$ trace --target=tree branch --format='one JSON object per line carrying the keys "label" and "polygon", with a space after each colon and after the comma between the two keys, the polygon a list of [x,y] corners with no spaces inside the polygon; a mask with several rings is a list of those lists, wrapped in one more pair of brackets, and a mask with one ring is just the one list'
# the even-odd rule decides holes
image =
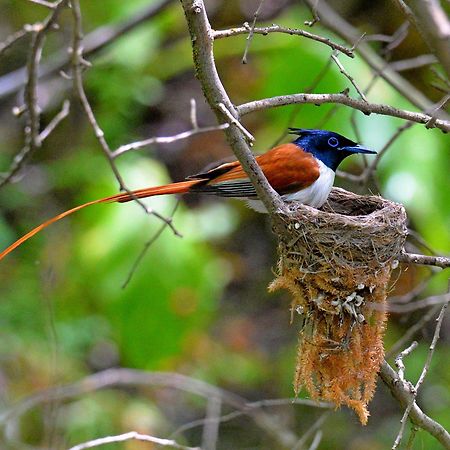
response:
{"label": "tree branch", "polygon": [[423,265],[430,265],[440,267],[444,269],[450,267],[450,258],[441,256],[431,256],[418,254],[408,253],[402,253],[398,258],[399,261],[402,262]]}
{"label": "tree branch", "polygon": [[[414,105],[424,111],[433,109],[433,102],[429,99],[398,73],[390,68],[386,61],[382,58],[365,42],[359,42],[356,51],[374,71]],[[343,18],[323,0],[317,2],[317,0],[304,0],[308,5],[315,10],[320,19],[320,23],[335,33],[349,43],[352,44],[359,40],[361,32]],[[440,111],[440,118],[449,120],[450,116],[444,111]]]}
{"label": "tree branch", "polygon": [[130,440],[136,440],[146,442],[150,442],[159,446],[168,447],[180,450],[201,450],[200,447],[190,447],[178,444],[175,440],[163,439],[133,431],[119,435],[111,436],[100,438],[85,442],[81,444],[73,446],[68,450],[83,450],[113,443],[129,441]]}
{"label": "tree branch", "polygon": [[33,154],[37,150],[41,147],[42,141],[39,133],[40,129],[40,110],[37,97],[38,71],[47,32],[51,29],[56,22],[63,8],[67,6],[68,0],[58,0],[54,5],[51,13],[42,23],[33,25],[30,32],[31,36],[30,52],[28,59],[26,70],[27,77],[24,92],[24,109],[27,115],[27,119],[25,129],[25,145],[21,152],[17,154],[9,171],[0,181],[0,187],[8,183],[19,171]]}
{"label": "tree branch", "polygon": [[[362,100],[354,99],[344,94],[314,94],[300,93],[273,97],[250,102],[238,106],[237,109],[240,115],[244,115],[249,113],[266,109],[294,104],[302,104],[306,103],[311,104],[318,105],[331,103],[344,105],[360,111],[367,115],[374,114],[385,115],[399,118],[413,122],[424,124],[428,124],[434,116],[427,114],[398,109],[388,105],[371,103]],[[431,125],[446,132],[450,132],[450,121],[440,119],[436,119]]]}
{"label": "tree branch", "polygon": [[450,23],[438,0],[409,0],[407,2],[414,16],[414,23],[423,37],[426,43],[436,56],[444,69],[449,79],[450,77]]}
{"label": "tree branch", "polygon": [[[176,373],[164,372],[149,372],[131,369],[109,369],[86,377],[75,383],[62,386],[58,386],[41,391],[24,399],[15,406],[0,413],[0,426],[6,427],[8,423],[14,421],[31,409],[40,404],[47,404],[51,402],[71,399],[86,394],[108,388],[134,386],[156,387],[160,386],[176,389],[208,399],[212,397],[220,398],[222,402],[240,411],[252,419],[258,427],[274,440],[283,449],[291,449],[298,440],[297,436],[273,416],[260,409],[267,404],[285,404],[286,400],[265,401],[250,403],[243,397],[200,380]],[[314,402],[314,406],[327,408],[332,405]],[[16,430],[20,427],[7,427]],[[300,400],[300,404],[304,404],[305,400]],[[295,403],[291,398],[288,403]]]}
{"label": "tree branch", "polygon": [[[402,358],[408,354],[417,346],[417,342],[415,342],[406,350],[401,353],[396,359],[396,364],[399,369],[398,374],[400,383],[410,391],[411,397],[407,405],[401,421],[401,427],[393,445],[392,450],[396,450],[398,447],[402,439],[407,420],[413,407],[420,388],[423,383],[430,366],[436,345],[439,338],[441,327],[447,306],[447,304],[442,306],[439,316],[436,321],[437,323],[431,345],[430,345],[426,361],[417,382],[414,386],[404,378],[404,373],[405,367],[403,363]],[[450,448],[450,440],[448,444]]]}
{"label": "tree branch", "polygon": [[[172,0],[154,0],[147,6],[128,19],[118,24],[104,26],[97,29],[86,35],[84,42],[84,56],[88,57],[98,52],[105,47],[136,27],[158,14],[174,1]],[[0,99],[8,96],[16,92],[21,89],[26,80],[26,72],[25,68],[21,68],[8,73],[0,77]],[[70,62],[70,56],[65,48],[53,54],[48,57],[40,68],[38,75],[39,79],[47,77],[64,69]],[[5,42],[9,46],[9,42]]]}
{"label": "tree branch", "polygon": [[[423,412],[414,401],[409,416],[412,422],[416,425],[425,430],[439,441],[446,449],[450,449],[450,435],[442,425],[432,419]],[[380,376],[393,395],[403,408],[407,407],[411,399],[411,395],[410,386],[406,383],[402,383],[394,369],[385,361],[381,364],[380,372]]]}
{"label": "tree branch", "polygon": [[327,38],[300,29],[284,27],[279,25],[273,24],[271,26],[251,28],[247,23],[243,26],[224,30],[217,30],[213,31],[213,35],[214,39],[219,39],[238,35],[247,34],[253,31],[254,34],[260,34],[265,36],[271,33],[281,33],[305,37],[312,40],[325,44],[334,50],[342,53],[349,57],[353,58],[354,56],[353,50],[334,42]]}
{"label": "tree branch", "polygon": [[224,131],[229,144],[240,163],[252,182],[259,197],[269,213],[273,214],[280,211],[285,211],[286,207],[279,196],[270,185],[256,161],[246,141],[241,129],[232,122],[220,107],[221,103],[237,121],[239,118],[239,114],[226,93],[218,74],[214,59],[213,50],[214,33],[210,25],[206,12],[205,6],[202,0],[181,0],[187,21],[192,43],[194,63],[197,75],[207,102],[216,115],[219,122],[228,122],[231,126]]}

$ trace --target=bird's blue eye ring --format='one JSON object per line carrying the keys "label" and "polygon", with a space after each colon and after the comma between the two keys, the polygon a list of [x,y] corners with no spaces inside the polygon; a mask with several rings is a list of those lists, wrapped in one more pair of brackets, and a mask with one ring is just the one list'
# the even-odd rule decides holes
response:
{"label": "bird's blue eye ring", "polygon": [[330,137],[328,140],[328,144],[332,147],[337,147],[339,145],[339,141],[338,140],[336,137]]}

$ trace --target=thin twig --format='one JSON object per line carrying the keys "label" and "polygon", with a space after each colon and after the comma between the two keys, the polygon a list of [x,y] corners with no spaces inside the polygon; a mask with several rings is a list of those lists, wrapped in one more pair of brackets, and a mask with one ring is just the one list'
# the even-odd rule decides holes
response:
{"label": "thin twig", "polygon": [[315,0],[316,4],[310,5],[309,4],[310,8],[311,14],[313,17],[313,19],[309,21],[304,21],[304,24],[309,27],[313,27],[316,23],[320,22],[320,18],[317,12],[317,5],[319,1],[320,0]]}
{"label": "thin twig", "polygon": [[362,91],[359,87],[354,79],[346,70],[339,60],[337,56],[338,55],[333,54],[332,53],[331,58],[335,63],[338,67],[340,72],[347,78],[354,87],[362,99],[366,102],[368,102],[366,97]]}
{"label": "thin twig", "polygon": [[[356,109],[367,115],[375,114],[391,116],[418,123],[425,124],[433,117],[427,114],[399,109],[388,105],[371,103],[352,98],[344,94],[315,94],[301,93],[296,94],[278,96],[254,101],[243,104],[237,107],[239,114],[244,115],[261,110],[295,104],[310,104],[319,105],[331,103],[340,104]],[[439,119],[436,120],[433,126],[447,132],[450,132],[450,121]]]}
{"label": "thin twig", "polygon": [[442,268],[446,268],[450,267],[450,258],[442,256],[431,256],[418,254],[408,253],[404,253],[398,256],[399,261],[411,264],[430,265]]}
{"label": "thin twig", "polygon": [[165,144],[172,143],[179,140],[186,139],[192,136],[203,133],[227,129],[230,125],[227,123],[215,126],[194,128],[172,136],[154,137],[139,141],[123,145],[119,147],[111,153],[112,157],[115,158],[127,152],[145,147],[154,144]]}
{"label": "thin twig", "polygon": [[[412,422],[427,432],[439,441],[444,448],[450,449],[450,435],[442,425],[432,419],[421,410],[418,405],[414,402],[409,414],[409,416]],[[401,406],[406,408],[409,404],[411,399],[411,394],[409,385],[400,381],[396,372],[385,360],[380,367],[380,375],[383,381],[400,404]]]}
{"label": "thin twig", "polygon": [[16,155],[10,168],[0,181],[0,188],[11,181],[37,149],[41,147],[42,141],[40,135],[40,109],[38,103],[37,93],[38,73],[39,65],[47,32],[51,29],[58,19],[60,12],[66,5],[68,0],[60,0],[56,2],[51,14],[41,23],[33,25],[30,29],[31,37],[30,52],[27,64],[27,80],[24,91],[24,111],[27,115],[25,130],[25,144],[21,151]]}
{"label": "thin twig", "polygon": [[[330,403],[306,399],[292,398],[285,398],[281,399],[269,399],[246,403],[248,408],[263,408],[290,405],[300,405],[318,408],[333,409],[336,405]],[[173,432],[171,436],[173,437],[193,428],[200,426],[204,426],[206,422],[212,420],[207,418],[195,420],[181,426]],[[216,421],[223,423],[230,421],[245,414],[245,412],[241,410],[237,410],[217,418]]]}
{"label": "thin twig", "polygon": [[[260,34],[265,36],[271,33],[282,33],[292,35],[301,36],[325,44],[334,50],[342,53],[351,58],[353,58],[354,54],[352,50],[346,47],[336,43],[327,38],[303,30],[285,27],[274,24],[266,27],[257,27],[253,28],[253,34]],[[251,29],[250,24],[243,25],[245,26],[222,30],[214,30],[213,35],[214,39],[219,39],[249,33]]]}
{"label": "thin twig", "polygon": [[[133,276],[149,249],[158,239],[168,225],[168,222],[173,220],[174,215],[179,205],[179,201],[177,201],[173,210],[169,217],[164,221],[160,227],[151,238],[147,241],[139,254],[136,258],[129,271],[127,277],[121,287],[125,289],[131,280]],[[177,236],[182,237],[178,232]]]}
{"label": "thin twig", "polygon": [[[421,110],[426,111],[433,107],[433,102],[407,80],[387,65],[385,59],[380,57],[372,48],[368,43],[362,42],[358,46],[357,50],[360,57],[377,73],[389,84],[400,93],[415,106]],[[349,43],[353,43],[358,40],[361,34],[360,30],[347,21],[331,7],[329,3],[325,1],[309,0],[304,1],[311,7],[315,7],[323,25],[335,33]],[[449,119],[448,113],[441,113],[442,118]]]}
{"label": "thin twig", "polygon": [[406,382],[404,374],[405,372],[405,366],[403,360],[406,356],[408,356],[416,349],[418,345],[418,341],[413,341],[406,349],[399,353],[395,359],[395,364],[398,370],[398,374],[399,378],[402,382]]}
{"label": "thin twig", "polygon": [[[74,89],[77,93],[85,113],[103,152],[104,153],[119,184],[119,189],[125,191],[133,197],[133,193],[128,189],[115,163],[113,154],[107,142],[103,131],[97,121],[94,113],[86,94],[83,83],[82,68],[90,65],[83,57],[81,14],[79,0],[71,0],[71,7],[74,23],[74,27],[72,49],[72,60]],[[141,206],[146,213],[153,215],[165,223],[172,231],[176,236],[180,235],[174,226],[172,221],[151,208],[147,207],[140,199],[134,197],[134,201]]]}
{"label": "thin twig", "polygon": [[[275,141],[272,145],[272,147],[278,145],[281,141],[287,134],[287,130],[294,125],[296,118],[301,111],[302,105],[295,105],[288,119],[286,124],[285,129]],[[306,93],[312,93],[318,85],[328,72],[331,66],[331,59],[328,59],[323,67],[316,76],[312,82],[305,90]]]}
{"label": "thin twig", "polygon": [[398,72],[415,69],[428,65],[437,63],[437,59],[434,55],[430,54],[424,54],[411,58],[394,61],[389,63],[389,67],[394,70]]}
{"label": "thin twig", "polygon": [[190,447],[179,444],[173,440],[157,438],[157,437],[142,434],[135,431],[131,431],[120,435],[110,436],[96,439],[79,444],[72,447],[68,450],[83,450],[113,443],[122,442],[133,440],[148,442],[165,447],[169,447],[180,450],[201,450],[200,447]]}
{"label": "thin twig", "polygon": [[56,6],[57,2],[53,3],[48,1],[42,0],[27,0],[29,1],[36,4],[43,6],[50,9],[54,9]]}
{"label": "thin twig", "polygon": [[223,112],[228,119],[230,125],[232,124],[239,128],[246,137],[249,143],[252,144],[255,140],[254,136],[235,118],[223,103],[219,103],[218,105],[219,109]]}
{"label": "thin twig", "polygon": [[265,0],[260,0],[259,6],[258,7],[254,14],[254,16],[250,31],[246,39],[246,45],[242,59],[242,64],[247,64],[247,57],[251,42],[253,38],[255,26],[256,26],[257,19],[262,8],[264,1]]}
{"label": "thin twig", "polygon": [[355,177],[354,181],[361,182],[359,183],[367,184],[370,179],[377,168],[380,160],[385,154],[393,144],[404,132],[412,127],[415,123],[410,121],[405,123],[399,127],[397,129],[392,135],[389,139],[379,151],[371,163],[363,172],[359,177]]}
{"label": "thin twig", "polygon": [[[411,391],[412,396],[406,408],[403,416],[401,420],[401,426],[397,436],[392,447],[392,450],[396,450],[398,447],[403,437],[404,432],[408,417],[414,404],[420,387],[423,383],[430,366],[437,342],[440,335],[440,330],[446,310],[448,304],[442,305],[441,311],[436,321],[437,323],[434,334],[424,366],[420,376],[416,384]],[[404,374],[399,372],[398,374],[400,379],[404,384],[409,383],[400,375]]]}
{"label": "thin twig", "polygon": [[[167,372],[148,372],[140,370],[126,369],[109,369],[86,377],[75,383],[64,386],[60,386],[43,390],[24,399],[15,406],[0,413],[0,425],[6,426],[39,404],[45,404],[59,400],[66,400],[108,388],[129,386],[146,387],[151,386],[155,387],[162,386],[168,388],[172,388],[200,396],[206,399],[213,397],[218,397],[226,404],[242,412],[253,420],[258,427],[269,436],[275,439],[281,449],[289,449],[299,440],[296,435],[272,416],[259,408],[248,407],[249,403],[243,397],[200,380],[179,374]],[[288,399],[283,399],[284,403],[296,403]],[[313,406],[320,403],[310,401]]]}
{"label": "thin twig", "polygon": [[201,448],[203,450],[216,450],[219,431],[219,422],[217,419],[220,417],[222,404],[221,399],[217,397],[211,397],[207,403],[205,423],[203,429],[202,433]]}
{"label": "thin twig", "polygon": [[39,137],[42,143],[56,128],[61,122],[63,120],[67,117],[70,111],[70,101],[66,99],[64,101],[61,109],[53,118],[40,134]]}
{"label": "thin twig", "polygon": [[[429,308],[430,306],[441,305],[449,301],[446,295],[435,295],[437,296],[432,296],[416,301],[405,304],[401,304],[389,303],[387,305],[383,305],[381,309],[392,313],[403,314],[410,313],[416,311],[420,309]],[[376,309],[379,304],[374,302],[368,302],[367,305]]]}
{"label": "thin twig", "polygon": [[425,42],[437,57],[446,73],[448,78],[450,78],[450,22],[447,14],[440,4],[439,0],[409,0],[408,5],[411,11],[411,15],[408,15],[408,19],[412,20],[418,30],[421,34]]}
{"label": "thin twig", "polygon": [[318,430],[315,435],[308,450],[317,450],[322,439],[323,435],[323,434],[322,430]]}
{"label": "thin twig", "polygon": [[[86,35],[84,42],[84,56],[89,57],[97,53],[106,46],[114,42],[129,31],[133,30],[138,26],[158,14],[170,5],[175,0],[154,0],[147,5],[132,16],[117,24],[109,25],[100,27]],[[71,63],[71,56],[67,54],[66,49],[55,52],[47,57],[41,67],[38,75],[40,79],[45,78],[58,73]],[[21,89],[26,79],[25,68],[21,67],[0,77],[0,98],[6,97],[16,92]]]}
{"label": "thin twig", "polygon": [[446,105],[450,99],[450,94],[447,94],[437,105],[435,110],[428,122],[426,123],[426,127],[429,128],[433,128],[434,124],[437,119],[437,114],[439,110],[445,108]]}
{"label": "thin twig", "polygon": [[[24,146],[18,154],[16,155],[10,168],[6,173],[2,174],[2,179],[0,182],[0,187],[1,187],[10,181],[15,181],[15,176],[17,175],[23,164],[24,160],[28,158],[28,154],[30,150],[30,146]],[[63,103],[62,108],[54,117],[39,135],[39,139],[42,144],[61,122],[65,118],[68,116],[70,108],[70,103],[67,99]]]}
{"label": "thin twig", "polygon": [[0,43],[0,55],[15,43],[24,37],[29,33],[33,31],[34,30],[30,29],[30,25],[25,25],[23,28],[15,32],[7,37],[4,41]]}
{"label": "thin twig", "polygon": [[[201,86],[207,102],[216,115],[219,122],[228,117],[227,110],[235,120],[239,122],[239,114],[230,99],[220,79],[215,62],[213,53],[214,33],[211,27],[203,0],[181,0],[190,33],[194,59],[194,63]],[[224,131],[228,141],[236,157],[255,188],[256,192],[272,219],[276,220],[278,211],[288,211],[283,201],[270,184],[256,161],[247,142],[248,136],[245,135],[240,127],[234,124]],[[225,107],[225,111],[220,106],[220,103]]]}
{"label": "thin twig", "polygon": [[320,416],[308,429],[299,440],[293,448],[292,450],[301,450],[305,445],[308,440],[313,434],[320,429],[326,420],[329,416],[329,411],[327,411],[320,415]]}

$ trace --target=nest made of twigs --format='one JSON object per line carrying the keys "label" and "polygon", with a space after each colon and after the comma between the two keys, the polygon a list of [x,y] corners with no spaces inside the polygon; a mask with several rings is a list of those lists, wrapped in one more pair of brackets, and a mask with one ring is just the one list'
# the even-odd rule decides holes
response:
{"label": "nest made of twigs", "polygon": [[368,416],[367,405],[374,393],[377,373],[384,355],[382,339],[386,319],[385,306],[387,287],[394,262],[402,250],[406,236],[406,214],[403,206],[376,196],[360,196],[334,187],[326,204],[319,210],[303,205],[291,205],[291,214],[282,218],[275,227],[279,240],[279,253],[278,276],[270,285],[270,290],[285,288],[292,294],[291,313],[293,318],[298,314],[302,317],[294,389],[297,394],[303,385],[313,398],[331,401],[337,405],[346,404],[355,410],[362,423],[366,424]]}

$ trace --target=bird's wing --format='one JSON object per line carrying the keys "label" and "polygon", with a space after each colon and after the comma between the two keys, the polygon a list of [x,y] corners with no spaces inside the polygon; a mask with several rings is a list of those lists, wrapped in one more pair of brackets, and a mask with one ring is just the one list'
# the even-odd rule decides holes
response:
{"label": "bird's wing", "polygon": [[[320,174],[319,166],[313,155],[302,150],[296,144],[283,144],[255,158],[272,186],[279,194],[285,194],[306,188],[319,178]],[[238,161],[223,164],[207,172],[194,176],[198,178],[209,179],[207,183],[193,187],[191,191],[195,191],[214,194],[225,197],[235,197],[256,198],[255,189]]]}

